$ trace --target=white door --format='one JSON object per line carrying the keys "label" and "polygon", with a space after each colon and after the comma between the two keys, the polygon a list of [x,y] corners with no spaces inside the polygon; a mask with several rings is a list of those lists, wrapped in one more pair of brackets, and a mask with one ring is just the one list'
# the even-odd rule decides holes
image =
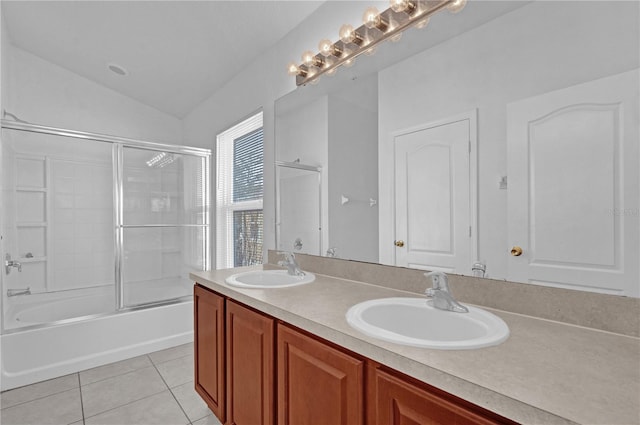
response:
{"label": "white door", "polygon": [[402,134],[395,137],[395,209],[396,265],[414,268],[462,273],[470,271],[472,250],[470,186],[470,119],[463,119]]}
{"label": "white door", "polygon": [[[513,103],[508,105],[508,209],[509,243],[522,248],[522,256],[510,256],[508,279],[552,286],[570,287],[639,297],[639,198],[638,70],[570,87]],[[512,249],[505,246],[505,256]]]}

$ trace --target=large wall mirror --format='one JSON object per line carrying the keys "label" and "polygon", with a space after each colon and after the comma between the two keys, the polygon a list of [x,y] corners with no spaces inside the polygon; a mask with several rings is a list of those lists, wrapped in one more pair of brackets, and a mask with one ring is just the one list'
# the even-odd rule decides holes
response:
{"label": "large wall mirror", "polygon": [[[355,67],[340,69],[334,77],[323,77],[319,84],[299,88],[276,101],[276,161],[299,161],[322,168],[321,254],[347,259],[621,295],[640,297],[639,121],[638,90],[640,58],[639,3],[606,1],[528,2],[470,2],[459,15],[437,14],[426,29],[407,31],[399,43],[382,45],[374,56],[358,58]],[[286,248],[290,242],[278,240],[278,248]]]}

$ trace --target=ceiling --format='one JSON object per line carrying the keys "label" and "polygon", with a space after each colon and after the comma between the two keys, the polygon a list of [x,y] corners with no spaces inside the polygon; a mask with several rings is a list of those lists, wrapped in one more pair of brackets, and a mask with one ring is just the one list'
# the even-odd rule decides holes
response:
{"label": "ceiling", "polygon": [[[13,1],[2,0],[2,10],[11,44],[93,81],[181,119],[254,60],[256,56],[273,45],[321,5],[320,1]],[[128,75],[120,76],[108,70],[108,63],[114,63],[128,70]]]}

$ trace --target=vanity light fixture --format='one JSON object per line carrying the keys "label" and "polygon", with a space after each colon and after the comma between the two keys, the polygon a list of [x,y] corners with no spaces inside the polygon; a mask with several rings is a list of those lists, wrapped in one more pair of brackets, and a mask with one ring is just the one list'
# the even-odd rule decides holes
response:
{"label": "vanity light fixture", "polygon": [[456,13],[463,9],[468,0],[390,0],[390,7],[381,13],[374,7],[367,8],[363,15],[363,25],[357,28],[347,24],[343,25],[339,31],[339,40],[333,43],[327,39],[321,40],[318,47],[319,53],[315,54],[311,51],[307,51],[302,54],[302,63],[290,62],[287,67],[288,74],[296,77],[296,85],[300,86],[309,83],[316,83],[322,74],[333,75],[340,66],[349,66],[353,65],[355,58],[364,53],[370,55],[374,53],[377,45],[388,39],[392,41],[398,41],[405,30],[412,27],[424,28],[432,15],[446,8],[452,13]]}

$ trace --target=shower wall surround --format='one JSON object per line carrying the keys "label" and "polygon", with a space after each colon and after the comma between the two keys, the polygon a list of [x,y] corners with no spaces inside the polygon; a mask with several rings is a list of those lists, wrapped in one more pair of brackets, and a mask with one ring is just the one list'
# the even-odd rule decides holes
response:
{"label": "shower wall surround", "polygon": [[[113,204],[112,169],[110,161],[103,161],[91,163],[81,163],[76,160],[62,159],[50,160],[53,199],[51,223],[53,231],[53,250],[56,254],[56,260],[54,264],[54,280],[57,289],[75,289],[94,286],[114,284],[113,265],[114,260],[113,251]],[[108,149],[104,159],[110,160],[110,149]]]}

